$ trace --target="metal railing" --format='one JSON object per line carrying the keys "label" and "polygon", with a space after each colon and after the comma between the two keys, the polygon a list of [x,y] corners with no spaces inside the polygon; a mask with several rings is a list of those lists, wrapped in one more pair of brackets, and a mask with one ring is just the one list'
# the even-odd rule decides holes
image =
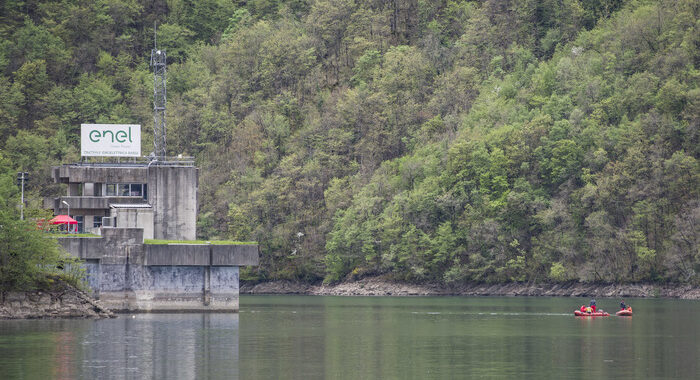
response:
{"label": "metal railing", "polygon": [[194,157],[178,156],[173,157],[165,157],[164,159],[160,159],[153,157],[128,157],[83,157],[79,162],[68,164],[66,165],[77,166],[106,167],[124,167],[157,166],[195,166],[195,161]]}

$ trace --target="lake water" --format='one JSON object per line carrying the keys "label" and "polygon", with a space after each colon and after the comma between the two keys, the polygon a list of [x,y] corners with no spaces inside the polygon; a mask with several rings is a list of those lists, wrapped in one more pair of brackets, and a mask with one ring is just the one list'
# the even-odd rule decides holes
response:
{"label": "lake water", "polygon": [[[0,321],[0,379],[363,379],[538,378],[595,378],[700,379],[700,301],[628,299],[635,312],[634,317],[580,318],[572,316],[573,309],[589,300],[572,298],[446,297],[321,297],[299,296],[240,296],[240,314],[147,314],[125,315],[109,320],[60,320]],[[599,308],[615,311],[620,300],[598,299]]]}

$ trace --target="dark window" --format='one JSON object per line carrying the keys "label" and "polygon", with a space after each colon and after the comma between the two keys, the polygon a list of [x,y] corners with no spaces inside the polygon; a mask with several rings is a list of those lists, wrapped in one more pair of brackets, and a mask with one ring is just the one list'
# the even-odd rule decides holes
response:
{"label": "dark window", "polygon": [[138,196],[147,199],[147,184],[106,184],[106,196]]}
{"label": "dark window", "polygon": [[74,219],[78,222],[77,225],[77,233],[83,233],[84,231],[84,216],[74,216]]}
{"label": "dark window", "polygon": [[130,195],[133,196],[142,196],[142,184],[130,184],[131,188]]}
{"label": "dark window", "polygon": [[93,219],[93,228],[98,228],[102,226],[102,217],[100,216],[94,216]]}

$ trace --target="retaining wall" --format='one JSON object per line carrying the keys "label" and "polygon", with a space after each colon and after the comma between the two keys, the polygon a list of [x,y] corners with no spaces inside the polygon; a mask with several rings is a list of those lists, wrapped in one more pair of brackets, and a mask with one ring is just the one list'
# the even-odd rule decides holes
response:
{"label": "retaining wall", "polygon": [[258,265],[258,245],[171,244],[157,245],[143,245],[143,230],[136,228],[102,228],[102,238],[59,238],[59,242],[68,252],[84,260],[88,283],[94,294],[106,307],[116,311],[239,311],[239,267],[243,265]]}

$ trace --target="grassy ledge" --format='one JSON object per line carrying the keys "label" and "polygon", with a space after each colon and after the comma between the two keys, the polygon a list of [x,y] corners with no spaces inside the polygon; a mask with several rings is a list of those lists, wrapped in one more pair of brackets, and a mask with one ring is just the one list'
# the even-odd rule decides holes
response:
{"label": "grassy ledge", "polygon": [[205,240],[170,240],[148,239],[144,239],[144,244],[155,245],[178,244],[201,244],[224,245],[253,245],[258,243],[256,242],[245,242],[237,241],[217,240],[213,240],[209,241]]}
{"label": "grassy ledge", "polygon": [[81,238],[85,237],[92,238],[101,238],[101,236],[99,235],[88,233],[46,233],[45,236],[52,238]]}

